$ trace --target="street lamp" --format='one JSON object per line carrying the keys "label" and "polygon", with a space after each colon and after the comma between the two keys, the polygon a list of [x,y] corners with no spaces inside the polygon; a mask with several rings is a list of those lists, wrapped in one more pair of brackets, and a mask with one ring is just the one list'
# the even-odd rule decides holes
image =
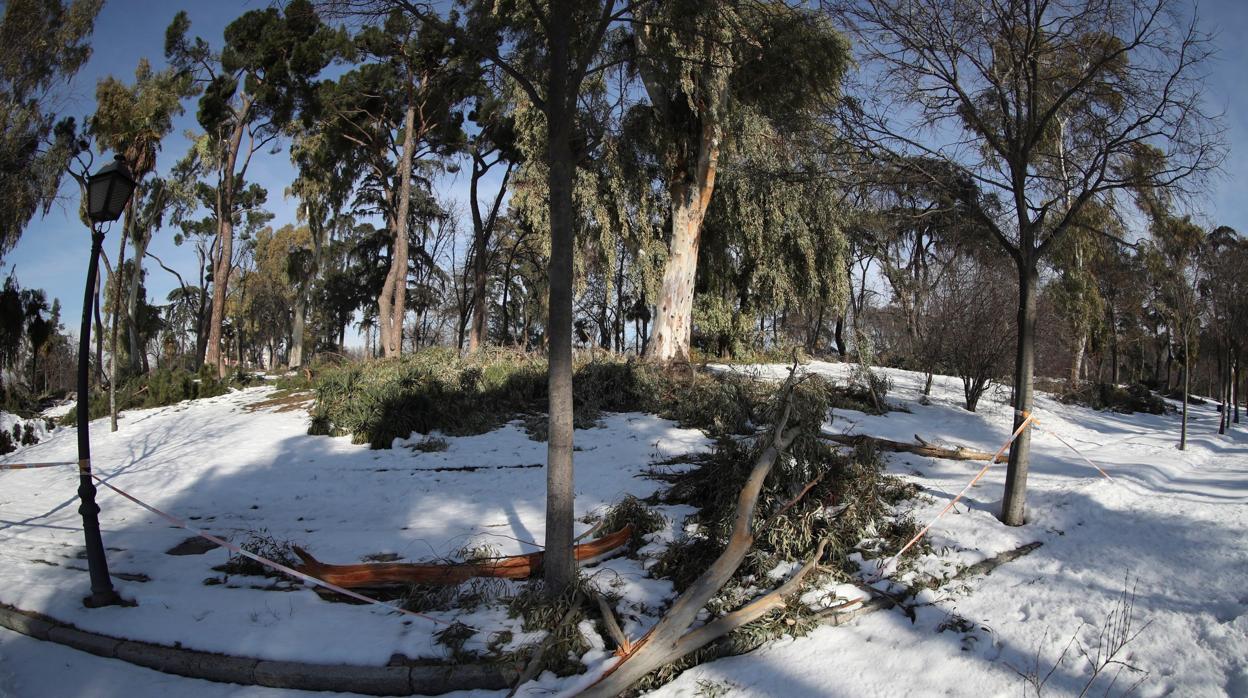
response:
{"label": "street lamp", "polygon": [[121,156],[117,155],[114,160],[87,179],[87,214],[92,223],[92,247],[86,282],[80,338],[77,385],[77,418],[80,483],[78,491],[81,502],[79,510],[83,520],[91,594],[82,601],[89,608],[123,604],[122,599],[112,587],[98,520],[99,508],[95,501],[96,489],[91,474],[88,401],[89,385],[90,326],[99,259],[105,234],[104,223],[117,220],[122,214],[136,185]]}

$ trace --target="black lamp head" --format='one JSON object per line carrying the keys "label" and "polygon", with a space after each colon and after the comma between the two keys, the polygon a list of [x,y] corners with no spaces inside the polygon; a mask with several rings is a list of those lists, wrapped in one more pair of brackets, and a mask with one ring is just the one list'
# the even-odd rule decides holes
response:
{"label": "black lamp head", "polygon": [[88,193],[87,211],[89,219],[97,223],[117,220],[122,214],[135,188],[136,184],[129,172],[121,155],[116,155],[114,160],[89,177],[87,185]]}

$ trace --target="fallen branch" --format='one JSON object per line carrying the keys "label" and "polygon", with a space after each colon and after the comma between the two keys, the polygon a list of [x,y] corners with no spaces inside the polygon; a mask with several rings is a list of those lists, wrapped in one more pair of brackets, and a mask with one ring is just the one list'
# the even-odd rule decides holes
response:
{"label": "fallen branch", "polygon": [[[511,579],[526,579],[540,568],[545,553],[541,552],[462,563],[370,563],[339,565],[322,563],[300,547],[293,545],[293,551],[304,563],[293,567],[299,571],[343,588],[371,588],[419,583],[441,585],[454,585],[475,577],[487,577]],[[599,558],[627,544],[633,532],[631,524],[611,534],[574,548],[575,559],[580,562]]]}
{"label": "fallen branch", "polygon": [[727,545],[717,559],[677,599],[657,624],[581,695],[605,698],[617,696],[651,671],[674,661],[762,615],[783,603],[783,596],[796,590],[802,579],[817,563],[824,550],[825,542],[821,542],[817,554],[782,587],[742,608],[707,625],[688,631],[698,614],[732,577],[754,544],[753,518],[765,479],[780,456],[789,448],[800,433],[800,427],[787,428],[793,407],[792,396],[798,381],[795,363],[785,384],[782,411],[772,431],[770,444],[759,455],[738,496],[733,528]]}
{"label": "fallen branch", "polygon": [[[893,452],[907,452],[928,457],[958,460],[989,461],[994,457],[992,453],[971,449],[961,446],[954,448],[946,448],[932,445],[916,436],[916,443],[901,442],[860,434],[855,435],[822,433],[820,437],[843,445],[854,446],[870,444],[881,450]],[[997,457],[996,463],[1005,462],[1005,457]]]}
{"label": "fallen branch", "polygon": [[616,655],[627,655],[632,649],[632,643],[625,634],[616,620],[614,611],[608,602],[599,594],[594,594],[595,598],[608,633],[617,646]]}

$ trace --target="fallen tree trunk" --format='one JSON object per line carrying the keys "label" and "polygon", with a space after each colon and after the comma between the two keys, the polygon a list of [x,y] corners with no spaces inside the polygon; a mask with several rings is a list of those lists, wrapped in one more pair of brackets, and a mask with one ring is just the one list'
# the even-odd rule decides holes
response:
{"label": "fallen tree trunk", "polygon": [[[322,563],[298,546],[293,546],[293,551],[304,563],[293,567],[299,571],[343,588],[373,588],[418,583],[440,585],[454,585],[476,577],[486,577],[512,579],[525,579],[541,568],[544,553],[540,552],[462,563],[369,563],[338,565]],[[626,544],[632,535],[633,529],[631,524],[613,533],[574,548],[575,559],[579,562],[595,559],[612,552]]]}
{"label": "fallen tree trunk", "polygon": [[[896,441],[860,434],[855,435],[822,433],[820,437],[843,445],[854,446],[869,444],[885,451],[898,452],[908,452],[927,457],[960,460],[987,461],[993,458],[993,453],[971,449],[961,446],[954,448],[946,448],[932,445],[915,435],[916,443],[909,443]],[[1006,456],[1000,456],[995,462],[1000,463],[1005,462]]]}

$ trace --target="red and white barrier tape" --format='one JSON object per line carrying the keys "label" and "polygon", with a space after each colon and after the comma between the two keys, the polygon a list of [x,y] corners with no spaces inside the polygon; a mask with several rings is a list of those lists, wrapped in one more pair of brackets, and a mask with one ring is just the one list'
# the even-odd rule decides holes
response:
{"label": "red and white barrier tape", "polygon": [[9,470],[17,470],[43,468],[59,466],[75,465],[79,465],[79,461],[65,461],[61,462],[45,462],[23,463],[0,463],[0,471]]}
{"label": "red and white barrier tape", "polygon": [[246,550],[230,542],[199,529],[181,519],[144,502],[125,491],[113,485],[94,473],[88,471],[89,475],[100,484],[139,506],[176,526],[208,540],[236,554],[241,555],[290,576],[359,601],[384,608],[388,611],[396,612],[424,619],[441,625],[450,625],[450,622],[398,607],[333,584],[304,573]]}
{"label": "red and white barrier tape", "polygon": [[1107,480],[1113,481],[1109,474],[1098,465],[1085,455],[1077,448],[1055,433],[1041,428],[1037,427],[1039,431],[1053,437],[1076,453],[1081,458],[1100,473]]}
{"label": "red and white barrier tape", "polygon": [[897,559],[921,539],[939,519],[943,517],[969,490],[972,486],[986,474],[989,469],[1026,428],[1037,421],[1034,414],[1026,414],[1025,418],[1014,431],[1009,438],[989,461],[945,507],[925,526],[896,553],[877,569],[881,578],[890,569]]}

